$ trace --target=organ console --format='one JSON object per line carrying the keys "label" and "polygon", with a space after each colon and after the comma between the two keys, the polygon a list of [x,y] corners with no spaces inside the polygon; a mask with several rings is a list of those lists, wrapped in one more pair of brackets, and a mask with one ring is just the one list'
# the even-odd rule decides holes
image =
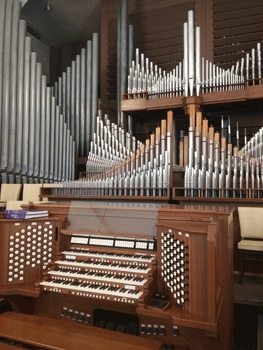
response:
{"label": "organ console", "polygon": [[[49,208],[50,217],[31,221],[1,220],[1,278],[0,293],[13,311],[0,314],[0,345],[13,350],[16,346],[55,349],[63,333],[64,340],[60,342],[60,349],[73,349],[70,338],[73,332],[77,343],[81,339],[83,348],[98,349],[99,336],[106,349],[178,349],[182,350],[231,349],[233,293],[232,282],[232,209],[227,207],[179,206],[154,203],[83,202],[37,203],[34,208]],[[51,332],[51,324],[57,331],[56,336],[43,336]],[[30,330],[23,333],[17,327],[31,327],[37,334]],[[25,257],[19,254],[25,251]],[[116,345],[117,338],[120,343]]]}

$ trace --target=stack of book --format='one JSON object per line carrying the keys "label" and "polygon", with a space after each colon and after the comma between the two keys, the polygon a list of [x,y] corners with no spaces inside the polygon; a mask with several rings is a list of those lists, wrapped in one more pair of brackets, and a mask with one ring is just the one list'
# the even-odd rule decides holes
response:
{"label": "stack of book", "polygon": [[4,219],[19,219],[17,220],[31,219],[40,218],[49,216],[49,214],[47,210],[28,210],[24,209],[26,210],[5,210],[3,215]]}

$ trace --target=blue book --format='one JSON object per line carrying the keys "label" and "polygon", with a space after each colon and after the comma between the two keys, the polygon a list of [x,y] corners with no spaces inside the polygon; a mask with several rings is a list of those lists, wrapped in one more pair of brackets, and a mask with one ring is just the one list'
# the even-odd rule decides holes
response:
{"label": "blue book", "polygon": [[49,216],[49,214],[47,210],[27,210],[23,209],[25,210],[5,210],[3,215],[4,219],[19,219],[17,220],[31,219],[45,217]]}

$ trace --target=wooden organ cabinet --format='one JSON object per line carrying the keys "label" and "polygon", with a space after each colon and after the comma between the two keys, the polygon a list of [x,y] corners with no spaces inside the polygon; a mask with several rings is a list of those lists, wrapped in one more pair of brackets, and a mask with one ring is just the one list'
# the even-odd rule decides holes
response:
{"label": "wooden organ cabinet", "polygon": [[[145,203],[89,202],[58,203],[35,205],[36,209],[49,207],[50,217],[33,221],[1,220],[1,259],[0,349],[13,350],[18,348],[33,349],[112,349],[142,350],[151,349],[204,350],[208,349],[228,350],[232,348],[233,281],[232,252],[232,209],[227,207],[180,206]],[[33,260],[33,252],[38,249],[37,260]],[[25,257],[21,255],[23,246],[25,253]]]}

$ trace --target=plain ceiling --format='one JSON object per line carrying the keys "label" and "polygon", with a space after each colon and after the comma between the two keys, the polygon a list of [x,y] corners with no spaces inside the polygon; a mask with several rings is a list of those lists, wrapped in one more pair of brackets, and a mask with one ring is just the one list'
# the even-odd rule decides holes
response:
{"label": "plain ceiling", "polygon": [[65,45],[75,42],[79,42],[91,39],[93,32],[100,32],[100,20],[101,0],[29,0],[22,9],[22,17],[27,20],[30,32],[35,34],[43,43],[50,47]]}

